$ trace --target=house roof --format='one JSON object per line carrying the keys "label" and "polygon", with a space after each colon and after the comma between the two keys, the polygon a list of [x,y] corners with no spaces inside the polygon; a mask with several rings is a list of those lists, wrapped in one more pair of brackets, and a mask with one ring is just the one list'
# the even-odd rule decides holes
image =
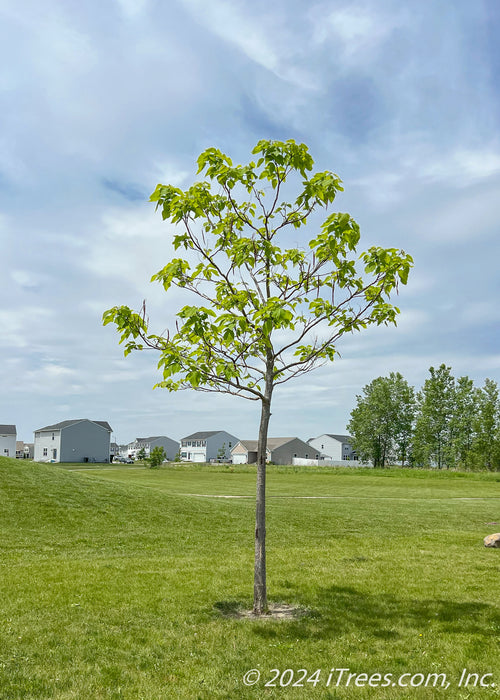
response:
{"label": "house roof", "polygon": [[215,431],[196,432],[181,439],[183,440],[203,440],[208,438],[212,436],[225,431],[215,430],[217,431]]}
{"label": "house roof", "polygon": [[[159,439],[171,439],[166,436],[151,436],[149,437],[137,437],[135,441],[132,442],[135,442],[140,443],[144,442],[144,443]],[[174,442],[178,442],[176,441],[174,440]]]}
{"label": "house roof", "polygon": [[[293,437],[279,437],[277,438],[268,438],[267,443],[267,449],[270,451],[274,450],[289,442],[299,438]],[[238,444],[240,444],[249,452],[256,452],[258,445],[258,440],[240,440]]]}
{"label": "house roof", "polygon": [[0,425],[0,434],[9,435],[15,435],[17,434],[16,425],[0,424]]}
{"label": "house roof", "polygon": [[[353,438],[350,436],[346,435],[328,434],[323,434],[338,441],[342,443],[352,443]],[[314,439],[319,439],[317,438],[311,438],[307,441],[310,442]]]}
{"label": "house roof", "polygon": [[94,421],[87,419],[74,419],[72,420],[68,420],[41,428],[37,429],[36,433],[37,432],[41,431],[56,430],[60,430],[72,425],[75,424],[86,421],[94,423],[104,428],[110,432],[112,432],[112,429],[107,421]]}

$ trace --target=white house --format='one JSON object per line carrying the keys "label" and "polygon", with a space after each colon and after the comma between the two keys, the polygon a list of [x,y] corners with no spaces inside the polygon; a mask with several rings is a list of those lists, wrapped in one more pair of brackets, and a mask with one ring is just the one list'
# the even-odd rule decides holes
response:
{"label": "white house", "polygon": [[312,438],[308,440],[308,444],[324,454],[328,458],[335,461],[352,460],[357,460],[358,458],[352,447],[352,440],[351,436],[331,434],[323,434],[316,438]]}
{"label": "white house", "polygon": [[15,425],[0,424],[0,456],[16,458],[16,445],[17,431]]}
{"label": "white house", "polygon": [[211,460],[229,460],[232,448],[238,442],[238,438],[224,431],[208,431],[204,432],[196,432],[180,440],[180,455],[182,461],[201,462],[208,462]]}
{"label": "white house", "polygon": [[[283,438],[268,438],[266,448],[266,461],[282,465],[291,465],[294,458],[313,459],[318,459],[322,457],[321,453],[309,444],[296,437],[285,437]],[[255,440],[240,440],[231,451],[233,464],[247,464],[256,463],[257,459],[257,448],[258,442]]]}
{"label": "white house", "polygon": [[127,449],[127,455],[133,458],[137,458],[138,453],[143,449],[147,458],[148,458],[155,447],[163,447],[166,453],[167,459],[173,461],[179,450],[179,442],[165,436],[150,436],[152,437],[140,438],[136,438],[136,440],[128,444]]}
{"label": "white house", "polygon": [[110,445],[112,429],[106,421],[94,421],[86,419],[74,419],[65,421],[39,429],[35,431],[34,452],[34,460],[40,462],[110,462]]}

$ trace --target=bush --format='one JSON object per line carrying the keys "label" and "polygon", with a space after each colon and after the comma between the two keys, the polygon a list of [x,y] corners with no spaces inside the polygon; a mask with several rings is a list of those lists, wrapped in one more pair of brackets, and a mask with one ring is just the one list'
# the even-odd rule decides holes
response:
{"label": "bush", "polygon": [[166,454],[163,447],[157,446],[152,450],[148,461],[149,461],[150,468],[156,468],[160,466],[166,458]]}

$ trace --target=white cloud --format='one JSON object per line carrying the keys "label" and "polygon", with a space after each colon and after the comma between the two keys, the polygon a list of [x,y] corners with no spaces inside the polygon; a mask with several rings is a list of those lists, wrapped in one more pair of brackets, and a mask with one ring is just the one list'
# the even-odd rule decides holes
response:
{"label": "white cloud", "polygon": [[117,0],[117,3],[127,19],[134,20],[143,14],[148,9],[150,4],[150,0]]}
{"label": "white cloud", "polygon": [[11,273],[11,277],[16,284],[23,288],[31,289],[35,288],[46,278],[29,270],[18,269],[14,269]]}
{"label": "white cloud", "polygon": [[475,150],[460,148],[448,154],[435,154],[434,160],[422,162],[420,176],[433,182],[440,181],[454,184],[460,187],[466,187],[475,182],[489,178],[500,173],[500,150],[497,144],[492,144],[488,147],[484,146]]}
{"label": "white cloud", "polygon": [[26,348],[31,346],[48,328],[53,323],[54,313],[51,309],[33,306],[5,310],[0,310],[0,327],[2,331],[0,334],[0,347],[11,348]]}
{"label": "white cloud", "polygon": [[500,319],[500,307],[497,300],[490,299],[492,300],[486,300],[466,303],[461,313],[461,320],[466,323],[473,326],[478,326],[489,325],[498,322]]}
{"label": "white cloud", "polygon": [[314,73],[304,67],[304,62],[296,60],[301,43],[289,28],[284,16],[276,16],[272,11],[272,5],[265,11],[250,11],[247,5],[227,0],[213,0],[207,3],[202,0],[181,0],[196,19],[204,24],[215,34],[236,47],[252,61],[266,69],[280,79],[307,90],[317,88],[317,82]]}
{"label": "white cloud", "polygon": [[353,4],[333,10],[329,4],[322,4],[314,6],[310,14],[313,24],[313,41],[317,44],[323,44],[327,43],[335,47],[343,63],[350,65],[364,63],[369,60],[398,24],[397,13],[386,14],[378,8],[375,12],[365,4]]}

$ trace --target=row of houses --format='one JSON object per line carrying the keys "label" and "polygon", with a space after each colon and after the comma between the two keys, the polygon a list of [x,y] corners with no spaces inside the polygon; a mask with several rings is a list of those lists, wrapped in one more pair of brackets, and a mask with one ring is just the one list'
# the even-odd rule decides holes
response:
{"label": "row of houses", "polygon": [[[34,443],[18,443],[15,425],[0,425],[0,455],[32,458],[39,462],[109,462],[118,456],[136,458],[142,455],[148,457],[155,447],[163,447],[167,460],[179,459],[183,461],[204,463],[212,461],[231,462],[235,464],[253,463],[257,462],[257,440],[243,440],[225,431],[202,431],[193,433],[177,441],[166,436],[153,436],[136,439],[126,445],[118,445],[111,441],[112,429],[108,422],[85,419],[64,421],[38,429],[34,435]],[[290,464],[297,460],[307,460],[326,463],[339,461],[343,462],[357,459],[350,436],[333,434],[323,434],[306,442],[297,437],[270,437],[267,442],[267,461],[279,464]]]}

